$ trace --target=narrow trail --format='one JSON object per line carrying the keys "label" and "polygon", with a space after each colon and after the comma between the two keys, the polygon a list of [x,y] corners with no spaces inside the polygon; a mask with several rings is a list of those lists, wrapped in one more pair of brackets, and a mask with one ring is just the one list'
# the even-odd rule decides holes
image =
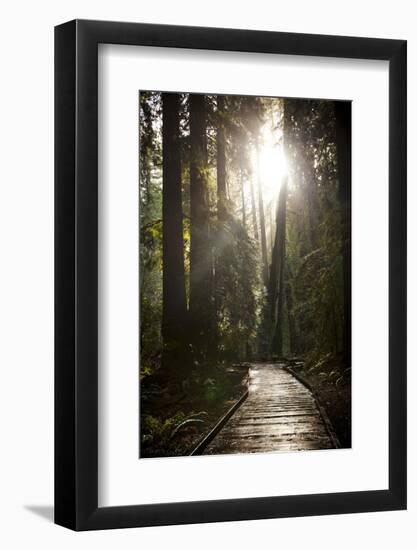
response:
{"label": "narrow trail", "polygon": [[310,390],[289,372],[280,366],[265,363],[252,365],[249,370],[249,378],[248,397],[206,447],[203,454],[249,453],[275,451],[294,451],[328,449],[335,448],[336,444],[321,413],[317,403]]}

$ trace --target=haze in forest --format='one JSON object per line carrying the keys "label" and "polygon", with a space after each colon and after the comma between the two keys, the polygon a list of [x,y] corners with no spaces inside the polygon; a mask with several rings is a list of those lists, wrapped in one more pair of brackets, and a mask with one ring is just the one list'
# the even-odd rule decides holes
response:
{"label": "haze in forest", "polygon": [[350,102],[318,100],[141,91],[139,121],[140,143],[140,314],[141,456],[167,456],[185,454],[236,397],[244,378],[239,366],[263,362],[299,365],[300,371],[329,401],[329,414],[339,429],[343,446],[350,446]]}

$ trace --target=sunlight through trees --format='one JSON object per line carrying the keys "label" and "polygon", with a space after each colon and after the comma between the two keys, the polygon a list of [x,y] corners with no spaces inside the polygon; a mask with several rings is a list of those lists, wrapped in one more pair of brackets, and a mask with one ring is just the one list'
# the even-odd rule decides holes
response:
{"label": "sunlight through trees", "polygon": [[350,174],[350,103],[319,100],[149,92],[140,92],[140,320],[141,378],[146,390],[153,384],[168,387],[171,394],[216,379],[219,370],[238,362],[299,357],[314,372],[336,383],[349,383],[350,274]]}

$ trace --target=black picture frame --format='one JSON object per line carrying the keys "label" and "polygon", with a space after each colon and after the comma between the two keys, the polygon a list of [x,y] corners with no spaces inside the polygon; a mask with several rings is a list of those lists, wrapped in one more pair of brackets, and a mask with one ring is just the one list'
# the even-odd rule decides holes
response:
{"label": "black picture frame", "polygon": [[[406,134],[406,41],[212,28],[205,28],[97,21],[75,20],[55,27],[55,523],[76,530],[85,530],[332,514],[406,509]],[[389,61],[389,489],[328,494],[317,494],[110,507],[98,507],[98,353],[97,346],[98,324],[98,131],[98,45],[103,43],[345,58]]]}

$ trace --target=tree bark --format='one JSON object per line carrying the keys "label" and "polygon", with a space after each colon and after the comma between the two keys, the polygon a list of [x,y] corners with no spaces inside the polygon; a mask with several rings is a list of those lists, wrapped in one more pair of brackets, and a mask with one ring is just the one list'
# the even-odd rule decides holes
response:
{"label": "tree bark", "polygon": [[254,237],[257,242],[259,242],[259,238],[258,227],[256,209],[255,195],[254,190],[252,174],[251,173],[250,182],[251,201],[252,213],[252,219],[253,225]]}
{"label": "tree bark", "polygon": [[305,159],[303,161],[303,177],[306,196],[306,202],[308,211],[309,231],[311,249],[316,250],[319,246],[318,234],[319,218],[319,209],[317,197],[316,181],[315,180],[314,169],[309,165],[309,161]]}
{"label": "tree bark", "polygon": [[224,96],[217,96],[216,139],[216,165],[217,187],[217,218],[218,222],[216,234],[216,240],[213,247],[213,260],[214,264],[213,287],[213,307],[211,328],[212,330],[212,347],[211,354],[212,358],[217,357],[218,341],[218,328],[220,312],[222,304],[222,293],[221,291],[224,279],[224,265],[223,258],[224,252],[223,247],[225,239],[225,229],[224,225],[227,219],[226,172],[226,152],[225,129],[225,101]]}
{"label": "tree bark", "polygon": [[246,208],[245,203],[244,184],[243,172],[244,171],[240,170],[241,189],[241,193],[242,213],[242,223],[245,230],[246,230]]}
{"label": "tree bark", "polygon": [[[278,298],[276,308],[276,318],[272,342],[272,353],[279,357],[283,357],[283,336],[284,316],[283,312],[284,308],[284,294],[285,290],[284,277],[284,260],[285,252],[284,252],[282,260],[280,264],[280,270],[278,284]],[[284,250],[285,250],[285,243],[284,245]]]}
{"label": "tree bark", "polygon": [[[277,209],[275,238],[271,266],[269,289],[270,313],[273,330],[271,345],[271,349],[272,353],[281,357],[283,350],[283,311],[285,292],[285,281],[284,277],[285,271],[286,237],[286,216],[288,188],[288,176],[286,176],[282,183],[280,190]],[[284,100],[284,148],[288,157],[289,112]]]}
{"label": "tree bark", "polygon": [[267,287],[268,285],[268,265],[267,244],[266,240],[265,219],[263,199],[262,190],[262,184],[259,171],[259,150],[258,137],[256,143],[257,165],[258,183],[258,195],[259,213],[260,225],[261,241],[262,263],[262,275],[264,286]]}
{"label": "tree bark", "polygon": [[291,353],[297,354],[298,350],[298,342],[297,329],[293,310],[294,304],[292,289],[289,281],[290,277],[290,272],[287,264],[285,271],[285,298],[288,318],[289,336],[289,348]]}
{"label": "tree bark", "polygon": [[273,333],[271,347],[272,353],[282,357],[282,339],[283,320],[284,286],[285,250],[286,224],[287,181],[287,177],[282,184],[280,191],[277,211],[275,239],[271,267],[269,289],[270,311]]}
{"label": "tree bark", "polygon": [[204,361],[207,357],[211,337],[210,328],[212,314],[211,307],[212,272],[212,258],[209,234],[209,214],[207,180],[207,164],[206,113],[205,96],[197,94],[190,94],[190,141],[191,145],[190,156],[190,312],[194,351],[199,361]]}
{"label": "tree bark", "polygon": [[181,185],[181,166],[179,140],[179,94],[165,93],[162,95],[163,109],[163,180],[162,203],[163,227],[163,301],[162,324],[163,350],[162,362],[167,375],[173,374],[172,371],[187,362],[187,343],[185,339],[187,323],[187,309],[185,283],[184,259],[183,222]]}
{"label": "tree bark", "polygon": [[217,152],[217,214],[219,221],[225,221],[226,217],[226,156],[224,122],[224,96],[217,96],[217,134],[216,138]]}
{"label": "tree bark", "polygon": [[338,180],[339,184],[338,193],[341,210],[343,271],[344,281],[343,304],[344,321],[343,340],[342,345],[344,350],[348,355],[350,352],[351,311],[350,307],[351,281],[350,271],[351,245],[350,236],[351,232],[350,213],[351,204],[350,195],[351,173],[351,103],[346,101],[335,101],[336,138],[337,162]]}
{"label": "tree bark", "polygon": [[271,262],[269,281],[269,298],[271,309],[271,320],[275,322],[276,314],[276,305],[278,297],[281,273],[281,265],[283,260],[285,241],[286,210],[287,190],[287,181],[286,179],[282,184],[279,195],[276,215],[275,236]]}
{"label": "tree bark", "polygon": [[274,245],[274,227],[272,215],[273,207],[271,202],[268,209],[269,213],[269,231],[270,249],[271,259],[272,257],[272,253]]}
{"label": "tree bark", "polygon": [[350,149],[351,135],[351,104],[347,101],[335,101],[335,108],[336,134],[337,160],[337,165],[339,186],[338,190],[339,200],[342,207],[346,207],[350,200],[349,188],[351,173],[351,153]]}

